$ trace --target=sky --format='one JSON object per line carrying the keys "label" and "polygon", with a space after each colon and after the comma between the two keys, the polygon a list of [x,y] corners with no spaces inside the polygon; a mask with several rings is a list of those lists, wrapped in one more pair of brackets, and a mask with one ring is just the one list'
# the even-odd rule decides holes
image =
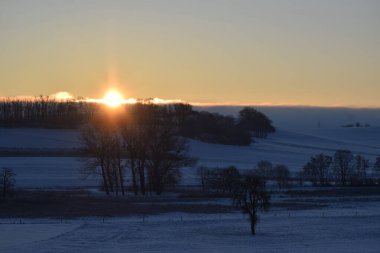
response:
{"label": "sky", "polygon": [[155,0],[149,1],[105,0],[0,0],[0,96],[45,95],[63,91],[80,96],[99,98],[111,87],[122,91],[124,97],[146,98],[179,99],[190,102],[211,103],[334,106],[380,107],[380,1],[376,0],[261,0]]}

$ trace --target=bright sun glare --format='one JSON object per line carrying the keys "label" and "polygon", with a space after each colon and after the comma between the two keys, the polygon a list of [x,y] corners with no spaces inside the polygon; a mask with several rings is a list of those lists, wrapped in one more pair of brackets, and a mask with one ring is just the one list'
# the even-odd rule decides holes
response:
{"label": "bright sun glare", "polygon": [[107,92],[103,99],[103,102],[108,106],[114,108],[120,106],[123,102],[124,101],[122,95],[118,91],[112,90]]}

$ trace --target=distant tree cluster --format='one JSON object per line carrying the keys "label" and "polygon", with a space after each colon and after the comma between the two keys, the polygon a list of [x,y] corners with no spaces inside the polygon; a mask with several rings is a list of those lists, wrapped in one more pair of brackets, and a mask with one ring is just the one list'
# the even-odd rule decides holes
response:
{"label": "distant tree cluster", "polygon": [[[180,104],[162,105],[162,107],[170,107],[170,110],[164,116],[171,120],[176,122],[176,127],[175,132],[181,136],[200,140],[206,142],[234,145],[249,145],[252,141],[252,137],[264,138],[270,133],[275,131],[271,121],[262,113],[252,108],[248,107],[241,110],[238,118],[202,111],[193,110],[191,105],[178,103]],[[31,100],[22,100],[6,99],[0,100],[0,126],[5,127],[28,127],[51,128],[70,128],[75,129],[90,122],[95,118],[104,118],[108,117],[108,113],[104,109],[104,105],[97,103],[84,102],[80,100],[57,101],[49,96],[41,96]],[[125,111],[133,111],[142,104],[153,107],[154,106],[149,99],[140,101],[142,102],[135,105],[125,105]],[[149,110],[144,110],[138,113],[149,113]],[[145,115],[148,117],[153,115]]]}
{"label": "distant tree cluster", "polygon": [[287,187],[289,184],[290,177],[290,173],[289,168],[285,165],[281,164],[274,166],[273,167],[272,163],[266,160],[261,160],[263,161],[259,161],[253,171],[253,174],[259,177],[264,181],[273,180],[275,180],[280,188]]}
{"label": "distant tree cluster", "polygon": [[138,104],[129,108],[123,117],[112,117],[112,114],[106,121],[103,117],[92,121],[82,130],[82,137],[85,148],[87,161],[84,171],[87,175],[98,174],[102,175],[104,191],[108,194],[112,192],[125,194],[124,179],[125,170],[129,169],[132,176],[132,190],[137,195],[140,191],[144,196],[148,190],[155,193],[160,194],[169,186],[175,186],[178,182],[180,178],[180,173],[179,168],[187,166],[193,166],[196,160],[188,155],[188,149],[187,140],[177,135],[177,131],[178,125],[172,112],[173,108],[169,106],[162,106],[147,104]]}
{"label": "distant tree cluster", "polygon": [[359,128],[363,127],[367,128],[371,126],[370,125],[366,123],[367,124],[362,124],[359,122],[355,122],[357,123],[352,123],[343,125],[340,127],[347,128]]}
{"label": "distant tree cluster", "polygon": [[190,105],[186,104],[176,104],[174,107],[175,113],[179,123],[179,131],[180,135],[191,138],[198,139],[202,141],[216,143],[238,145],[248,145],[252,142],[252,137],[265,138],[269,133],[273,133],[276,129],[272,126],[272,122],[262,113],[250,107],[246,107],[239,112],[239,117],[235,118],[231,116],[224,116],[216,113],[212,113],[204,111],[194,111]]}
{"label": "distant tree cluster", "polygon": [[86,123],[91,117],[94,114],[101,108],[95,103],[78,102],[73,100],[69,101],[56,101],[55,99],[48,96],[41,96],[31,100],[24,100],[6,99],[0,100],[0,126],[7,127],[28,127],[51,128],[76,128],[82,124]]}
{"label": "distant tree cluster", "polygon": [[[218,167],[212,168],[204,166],[199,166],[197,172],[201,182],[202,190],[209,192],[212,191],[212,192],[233,194],[237,187],[239,183],[242,176],[237,168],[233,166],[222,168]],[[281,164],[274,166],[269,161],[263,160],[257,163],[256,167],[252,170],[248,171],[248,174],[259,178],[265,182],[269,180],[273,180],[277,182],[278,186],[281,188],[289,186],[290,176],[290,171],[286,165]]]}
{"label": "distant tree cluster", "polygon": [[238,123],[239,128],[247,130],[254,134],[253,135],[253,136],[261,138],[265,138],[270,133],[271,133],[275,132],[275,128],[272,125],[272,121],[264,114],[251,107],[245,107],[239,112],[239,116]]}
{"label": "distant tree cluster", "polygon": [[201,165],[198,169],[198,174],[201,180],[202,189],[209,192],[214,191],[218,193],[225,193],[232,194],[236,189],[239,183],[241,175],[239,171],[235,166],[231,166],[224,168],[218,168],[220,167],[213,168],[209,168]]}
{"label": "distant tree cluster", "polygon": [[350,185],[354,186],[365,185],[370,185],[376,183],[377,178],[376,176],[380,171],[380,156],[377,157],[375,162],[372,167],[372,171],[370,171],[370,161],[361,155],[354,155],[350,150],[337,150],[333,156],[326,155],[322,153],[311,157],[309,162],[303,167],[302,176],[307,180],[311,181],[315,185],[324,186],[333,184],[345,186]]}

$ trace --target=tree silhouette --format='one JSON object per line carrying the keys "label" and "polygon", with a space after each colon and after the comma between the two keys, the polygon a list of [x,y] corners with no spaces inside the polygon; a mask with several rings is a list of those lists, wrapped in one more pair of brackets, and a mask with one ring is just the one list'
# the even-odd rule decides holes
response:
{"label": "tree silhouette", "polygon": [[0,187],[2,191],[2,195],[4,199],[5,198],[9,195],[13,188],[15,184],[15,178],[16,174],[9,168],[3,168],[0,174]]}
{"label": "tree silhouette", "polygon": [[257,214],[259,210],[268,211],[270,204],[270,196],[265,187],[265,181],[260,178],[260,177],[252,175],[243,177],[241,181],[237,190],[234,197],[234,202],[236,206],[249,216],[251,227],[251,232],[254,236],[256,232],[256,226],[258,222],[258,214]]}
{"label": "tree silhouette", "polygon": [[241,129],[245,129],[252,132],[255,137],[263,138],[267,137],[268,133],[272,133],[275,132],[275,128],[272,125],[272,121],[264,114],[251,107],[245,107],[239,112],[238,125]]}
{"label": "tree silhouette", "polygon": [[350,150],[337,150],[334,155],[334,171],[336,179],[337,182],[344,186],[347,185],[349,179],[352,173],[354,165],[354,157]]}

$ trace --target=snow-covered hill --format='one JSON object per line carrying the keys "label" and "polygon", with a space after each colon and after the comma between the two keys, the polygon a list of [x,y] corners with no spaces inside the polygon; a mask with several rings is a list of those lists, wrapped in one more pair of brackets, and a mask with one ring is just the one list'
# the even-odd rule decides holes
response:
{"label": "snow-covered hill", "polygon": [[[198,158],[198,165],[215,166],[226,166],[233,165],[242,170],[252,169],[259,160],[268,160],[275,164],[285,164],[294,172],[299,171],[311,156],[322,152],[331,155],[338,149],[348,149],[357,154],[361,154],[373,161],[376,155],[380,155],[380,127],[372,127],[368,128],[331,128],[288,130],[280,129],[266,139],[257,139],[251,146],[235,146],[205,143],[190,139],[190,149],[191,155]],[[0,167],[8,166],[14,169],[18,175],[18,185],[33,186],[65,186],[96,185],[96,179],[85,181],[80,180],[80,169],[83,163],[79,158],[69,157],[65,158],[45,157],[1,157],[0,162]],[[0,148],[78,148],[81,144],[78,132],[73,130],[29,129],[10,129],[0,128]],[[197,184],[195,168],[183,168],[183,184]]]}

